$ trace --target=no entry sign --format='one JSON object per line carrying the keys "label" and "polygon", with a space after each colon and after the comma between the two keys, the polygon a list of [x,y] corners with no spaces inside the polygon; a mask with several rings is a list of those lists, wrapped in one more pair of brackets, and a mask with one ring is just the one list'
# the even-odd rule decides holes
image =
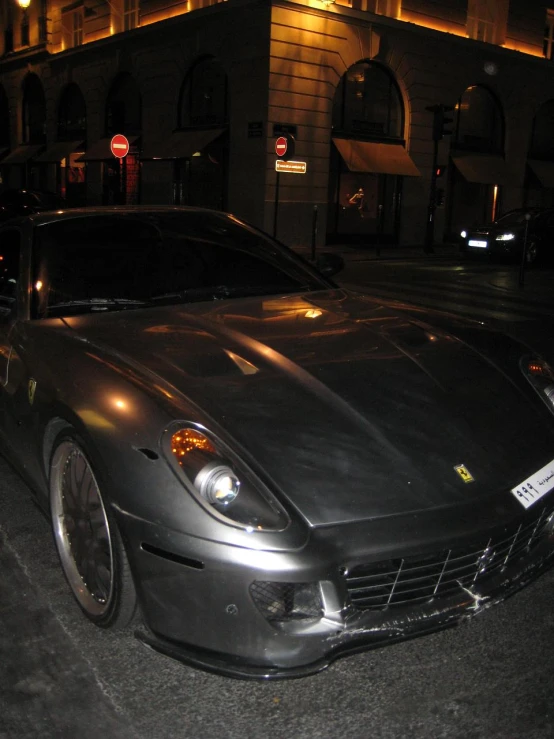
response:
{"label": "no entry sign", "polygon": [[120,134],[116,134],[112,139],[110,145],[111,151],[114,156],[121,159],[127,155],[129,151],[129,141],[124,135]]}
{"label": "no entry sign", "polygon": [[275,151],[277,155],[281,157],[285,155],[287,151],[287,138],[281,136],[276,139],[275,146]]}

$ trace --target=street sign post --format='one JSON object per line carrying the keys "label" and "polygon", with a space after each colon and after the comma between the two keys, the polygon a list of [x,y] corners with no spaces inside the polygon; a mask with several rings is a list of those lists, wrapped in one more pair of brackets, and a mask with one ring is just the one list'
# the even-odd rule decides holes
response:
{"label": "street sign post", "polygon": [[129,152],[129,142],[127,138],[122,134],[115,134],[111,140],[110,144],[110,148],[113,155],[119,159],[123,159]]}

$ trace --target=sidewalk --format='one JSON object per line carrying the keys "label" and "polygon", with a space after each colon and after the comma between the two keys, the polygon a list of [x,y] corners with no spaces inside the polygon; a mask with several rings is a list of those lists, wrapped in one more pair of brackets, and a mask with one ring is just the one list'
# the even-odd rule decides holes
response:
{"label": "sidewalk", "polygon": [[[323,252],[333,252],[341,255],[347,261],[366,261],[423,258],[457,258],[460,254],[460,248],[458,244],[443,243],[433,245],[433,253],[427,253],[422,244],[402,245],[386,244],[382,245],[376,244],[370,244],[366,246],[343,244],[333,244],[325,246],[318,246],[315,251],[315,256]],[[297,246],[292,249],[307,259],[312,259],[312,248],[308,246]]]}

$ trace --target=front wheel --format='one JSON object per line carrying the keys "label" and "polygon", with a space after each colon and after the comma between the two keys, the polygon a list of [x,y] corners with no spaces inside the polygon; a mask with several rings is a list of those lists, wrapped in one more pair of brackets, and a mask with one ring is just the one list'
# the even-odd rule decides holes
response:
{"label": "front wheel", "polygon": [[74,596],[85,615],[98,626],[109,628],[124,627],[131,621],[136,609],[136,594],[128,561],[120,535],[79,437],[71,431],[65,429],[55,442],[50,467],[50,507],[53,532],[62,568]]}

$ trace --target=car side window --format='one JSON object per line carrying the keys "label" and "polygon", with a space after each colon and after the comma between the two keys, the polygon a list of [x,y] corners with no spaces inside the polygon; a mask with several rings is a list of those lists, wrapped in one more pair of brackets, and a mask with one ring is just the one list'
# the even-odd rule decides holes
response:
{"label": "car side window", "polygon": [[16,230],[7,230],[0,234],[0,319],[10,315],[15,307],[18,281],[19,277],[19,268],[21,249],[21,244],[20,233]]}

